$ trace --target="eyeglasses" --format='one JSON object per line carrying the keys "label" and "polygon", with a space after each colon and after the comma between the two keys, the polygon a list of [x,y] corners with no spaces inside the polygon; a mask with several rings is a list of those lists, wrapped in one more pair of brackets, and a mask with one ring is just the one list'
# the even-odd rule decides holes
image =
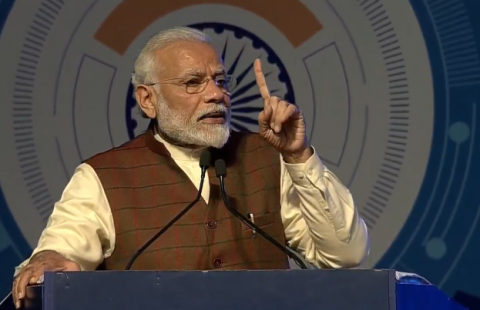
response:
{"label": "eyeglasses", "polygon": [[189,94],[197,94],[203,92],[206,88],[210,80],[214,81],[217,87],[219,87],[222,91],[226,93],[230,93],[234,89],[237,84],[236,78],[232,75],[223,75],[212,78],[207,78],[201,79],[197,77],[191,78],[174,78],[152,83],[146,84],[149,86],[153,86],[159,84],[173,84],[179,86],[185,87],[186,92]]}

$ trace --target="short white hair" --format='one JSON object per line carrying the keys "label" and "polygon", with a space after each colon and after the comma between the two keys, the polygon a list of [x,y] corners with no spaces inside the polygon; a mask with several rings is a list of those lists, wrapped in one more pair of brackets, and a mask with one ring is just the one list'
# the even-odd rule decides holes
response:
{"label": "short white hair", "polygon": [[193,28],[185,27],[175,27],[158,33],[150,38],[139,54],[134,65],[134,72],[131,80],[135,90],[138,85],[153,83],[154,75],[158,69],[155,57],[157,51],[179,41],[200,42],[210,43],[211,41],[209,37],[203,32]]}

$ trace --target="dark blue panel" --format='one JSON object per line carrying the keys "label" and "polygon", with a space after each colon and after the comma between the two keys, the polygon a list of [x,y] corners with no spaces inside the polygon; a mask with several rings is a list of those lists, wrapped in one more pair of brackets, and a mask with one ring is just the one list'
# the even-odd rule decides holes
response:
{"label": "dark blue panel", "polygon": [[18,258],[12,247],[8,247],[0,252],[0,279],[3,279],[0,282],[0,302],[6,294],[11,290],[13,278],[14,271],[15,270],[11,268],[19,263]]}
{"label": "dark blue panel", "polygon": [[454,296],[453,299],[458,303],[471,310],[480,309],[480,298],[467,293],[461,291],[457,291]]}

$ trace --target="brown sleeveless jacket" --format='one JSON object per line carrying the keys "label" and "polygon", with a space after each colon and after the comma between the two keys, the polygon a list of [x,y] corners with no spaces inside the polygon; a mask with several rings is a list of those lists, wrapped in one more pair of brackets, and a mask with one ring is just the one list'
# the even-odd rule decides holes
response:
{"label": "brown sleeveless jacket", "polygon": [[[198,192],[186,174],[177,166],[164,146],[154,138],[153,130],[149,129],[146,133],[119,147],[97,155],[86,161],[96,172],[103,186],[113,214],[116,236],[115,252],[103,263],[103,268],[110,270],[124,269],[131,255],[193,200]],[[211,190],[208,206],[202,199],[172,227],[149,247],[134,263],[131,270],[198,270],[221,269],[225,270],[240,269],[289,269],[287,256],[259,235],[254,235],[251,230],[228,212],[222,200],[219,185],[214,169],[210,168],[208,172]],[[212,164],[216,158],[223,158],[227,164],[226,190],[234,207],[243,214],[254,213],[254,222],[281,243],[285,244],[284,230],[280,213],[280,160],[278,152],[264,141],[258,134],[232,132],[229,142],[221,150],[212,150]]]}

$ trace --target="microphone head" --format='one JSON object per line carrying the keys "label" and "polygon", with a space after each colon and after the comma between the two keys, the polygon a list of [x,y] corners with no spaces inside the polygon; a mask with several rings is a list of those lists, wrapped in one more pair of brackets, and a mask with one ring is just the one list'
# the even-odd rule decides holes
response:
{"label": "microphone head", "polygon": [[215,168],[216,176],[219,177],[226,177],[227,173],[227,170],[225,161],[222,159],[217,159],[215,162]]}
{"label": "microphone head", "polygon": [[208,167],[210,167],[211,158],[211,154],[209,149],[207,147],[201,154],[199,163],[200,167],[204,169],[208,169]]}

